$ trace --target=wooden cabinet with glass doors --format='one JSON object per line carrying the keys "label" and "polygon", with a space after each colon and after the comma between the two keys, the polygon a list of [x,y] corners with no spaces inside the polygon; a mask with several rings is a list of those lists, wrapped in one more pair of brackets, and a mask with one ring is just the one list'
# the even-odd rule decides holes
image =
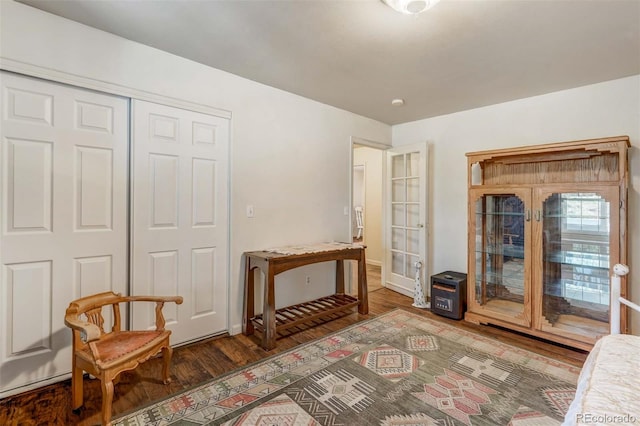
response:
{"label": "wooden cabinet with glass doors", "polygon": [[[627,162],[628,136],[616,137],[468,153],[469,190],[468,257],[468,291],[466,320],[476,323],[497,325],[574,347],[589,350],[600,335],[609,334],[609,278],[613,264],[626,263],[627,251],[626,241],[628,168]],[[621,330],[626,330],[626,315],[622,316]],[[626,279],[621,292],[626,296]]]}

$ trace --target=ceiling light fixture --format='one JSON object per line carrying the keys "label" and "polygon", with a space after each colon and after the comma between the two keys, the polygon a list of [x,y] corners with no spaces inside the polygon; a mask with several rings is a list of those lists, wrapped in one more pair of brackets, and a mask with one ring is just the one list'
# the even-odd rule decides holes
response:
{"label": "ceiling light fixture", "polygon": [[392,106],[403,106],[404,104],[404,100],[399,98],[395,99],[394,98],[391,102]]}
{"label": "ceiling light fixture", "polygon": [[423,12],[434,6],[440,0],[381,0],[386,4],[395,10],[404,14],[415,15],[419,13]]}

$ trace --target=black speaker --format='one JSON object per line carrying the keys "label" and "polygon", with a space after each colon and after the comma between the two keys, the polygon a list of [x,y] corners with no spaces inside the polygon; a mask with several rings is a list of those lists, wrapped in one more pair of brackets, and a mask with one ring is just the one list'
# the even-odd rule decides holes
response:
{"label": "black speaker", "polygon": [[450,271],[447,271],[431,276],[431,311],[436,314],[454,319],[462,319],[466,308],[466,292],[467,274]]}

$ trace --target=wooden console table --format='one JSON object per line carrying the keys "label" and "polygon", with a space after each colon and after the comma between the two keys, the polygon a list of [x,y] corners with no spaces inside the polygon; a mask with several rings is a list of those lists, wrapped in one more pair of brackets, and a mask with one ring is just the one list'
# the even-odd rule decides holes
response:
{"label": "wooden console table", "polygon": [[[275,348],[277,332],[332,314],[346,311],[358,305],[359,314],[368,314],[367,282],[365,260],[365,246],[345,243],[329,243],[321,245],[304,248],[246,252],[243,320],[243,334],[252,335],[256,330],[262,333],[262,346],[266,351]],[[285,271],[306,265],[336,260],[336,273],[335,294],[308,302],[290,306],[275,310],[275,276]],[[358,264],[358,298],[344,293],[344,260],[356,260]],[[265,274],[263,313],[255,316],[254,287],[255,269],[259,269]]]}

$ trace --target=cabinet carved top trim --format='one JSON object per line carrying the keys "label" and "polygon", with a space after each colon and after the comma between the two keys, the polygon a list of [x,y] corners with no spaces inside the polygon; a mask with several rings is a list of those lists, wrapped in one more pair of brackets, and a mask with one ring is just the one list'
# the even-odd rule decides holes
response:
{"label": "cabinet carved top trim", "polygon": [[627,182],[627,150],[631,146],[628,135],[614,137],[546,144],[473,152],[467,153],[468,163],[469,187],[477,186],[519,184],[537,184],[593,182],[610,183]]}
{"label": "cabinet carved top trim", "polygon": [[[544,154],[551,153],[553,158],[550,158],[546,161],[555,161],[560,160],[559,156],[565,151],[570,158],[577,153],[588,154],[589,156],[598,155],[604,152],[618,152],[631,146],[629,140],[629,136],[618,136],[614,137],[564,142],[525,146],[492,150],[479,151],[466,153],[466,157],[473,157],[475,162],[480,162],[492,160],[500,158],[502,162],[539,162],[540,158],[544,158]],[[513,161],[504,157],[514,157]]]}

